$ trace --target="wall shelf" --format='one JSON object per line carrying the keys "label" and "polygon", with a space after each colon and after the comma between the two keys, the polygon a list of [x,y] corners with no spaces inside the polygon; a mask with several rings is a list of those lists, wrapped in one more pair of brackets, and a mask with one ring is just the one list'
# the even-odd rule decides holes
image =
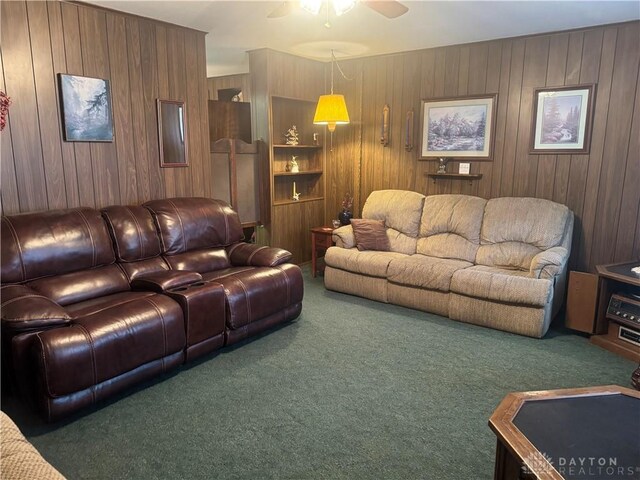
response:
{"label": "wall shelf", "polygon": [[303,203],[307,202],[320,201],[324,199],[324,197],[314,197],[310,198],[303,198],[297,201],[292,200],[278,201],[274,203],[274,206],[279,206],[293,204]]}
{"label": "wall shelf", "polygon": [[469,180],[469,183],[472,184],[473,180],[480,179],[482,178],[483,174],[468,174],[446,173],[428,173],[427,176],[433,179],[433,181],[435,184],[437,179],[465,179]]}
{"label": "wall shelf", "polygon": [[311,171],[290,172],[278,172],[274,173],[274,176],[295,176],[314,175],[319,175],[323,173],[323,171],[321,170],[309,170]]}
{"label": "wall shelf", "polygon": [[299,150],[306,149],[320,149],[323,147],[320,145],[300,145],[302,144],[296,145],[281,144],[277,144],[272,146],[277,149],[301,149]]}

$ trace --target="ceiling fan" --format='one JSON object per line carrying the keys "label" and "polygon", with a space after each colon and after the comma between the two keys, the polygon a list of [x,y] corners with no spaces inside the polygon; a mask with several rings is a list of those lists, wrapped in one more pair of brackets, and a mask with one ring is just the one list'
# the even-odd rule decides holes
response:
{"label": "ceiling fan", "polygon": [[[353,8],[358,2],[358,0],[287,0],[282,3],[268,15],[268,18],[277,18],[285,16],[293,12],[294,8],[298,6],[311,13],[317,15],[325,2],[327,5],[327,14],[329,10],[329,2],[333,7],[334,13],[338,16],[340,16]],[[408,11],[408,7],[395,0],[359,0],[364,5],[390,19],[399,17]]]}

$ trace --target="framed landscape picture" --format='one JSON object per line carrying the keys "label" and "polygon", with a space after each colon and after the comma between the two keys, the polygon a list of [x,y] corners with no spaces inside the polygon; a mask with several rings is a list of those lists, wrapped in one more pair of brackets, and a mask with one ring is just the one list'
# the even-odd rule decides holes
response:
{"label": "framed landscape picture", "polygon": [[74,75],[58,74],[61,99],[63,128],[65,141],[96,142],[113,142],[113,131],[110,86],[108,80]]}
{"label": "framed landscape picture", "polygon": [[422,100],[421,133],[421,152],[420,159],[447,158],[455,157],[479,160],[490,160],[493,152],[493,143],[497,94],[426,100]]}
{"label": "framed landscape picture", "polygon": [[539,88],[534,91],[534,113],[531,138],[532,138],[530,152],[536,154],[589,153],[595,89],[595,84],[564,87],[548,88]]}

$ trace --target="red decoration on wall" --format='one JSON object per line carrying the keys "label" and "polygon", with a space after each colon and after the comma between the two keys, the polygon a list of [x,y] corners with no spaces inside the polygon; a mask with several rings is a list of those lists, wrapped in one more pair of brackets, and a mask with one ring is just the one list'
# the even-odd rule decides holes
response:
{"label": "red decoration on wall", "polygon": [[0,131],[4,130],[6,123],[6,118],[8,114],[8,110],[11,103],[11,98],[7,96],[4,92],[0,91]]}

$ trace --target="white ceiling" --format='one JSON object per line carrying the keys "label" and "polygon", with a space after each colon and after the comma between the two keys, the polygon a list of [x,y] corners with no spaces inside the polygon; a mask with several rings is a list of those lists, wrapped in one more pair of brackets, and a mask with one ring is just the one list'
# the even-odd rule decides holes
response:
{"label": "white ceiling", "polygon": [[206,38],[207,51],[208,77],[248,72],[248,58],[247,51],[265,47],[314,59],[328,60],[330,49],[335,49],[337,57],[350,58],[449,45],[640,19],[640,4],[638,0],[604,1],[598,0],[576,1],[402,1],[409,9],[408,13],[395,19],[388,19],[361,4],[340,18],[331,17],[331,28],[326,28],[324,15],[314,17],[298,8],[289,16],[270,20],[266,17],[282,1],[229,1],[207,0],[138,1],[90,0],[94,4],[209,32]]}

